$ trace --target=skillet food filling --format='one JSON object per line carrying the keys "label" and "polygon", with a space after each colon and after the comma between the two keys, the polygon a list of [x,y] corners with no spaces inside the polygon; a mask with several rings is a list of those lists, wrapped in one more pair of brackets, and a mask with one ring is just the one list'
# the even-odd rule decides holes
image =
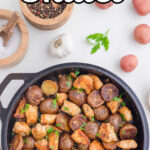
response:
{"label": "skillet food filling", "polygon": [[10,150],[113,150],[120,149],[124,150],[137,149],[138,145],[135,139],[138,131],[136,127],[132,122],[133,118],[131,110],[126,105],[117,86],[112,83],[103,83],[99,77],[93,74],[82,74],[81,76],[79,71],[68,74],[61,74],[58,76],[56,81],[52,80],[44,80],[41,85],[34,85],[30,86],[22,97],[13,116],[16,120],[12,129],[13,137],[12,141],[10,145]]}

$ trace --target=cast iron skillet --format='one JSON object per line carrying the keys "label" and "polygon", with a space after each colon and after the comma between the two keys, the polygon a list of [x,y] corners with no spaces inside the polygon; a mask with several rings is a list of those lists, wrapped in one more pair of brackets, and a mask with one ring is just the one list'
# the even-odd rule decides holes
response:
{"label": "cast iron skillet", "polygon": [[107,80],[109,77],[110,81],[108,82],[111,82],[115,84],[119,88],[120,92],[124,94],[123,100],[127,103],[127,105],[132,111],[134,117],[133,124],[135,124],[139,131],[136,140],[137,141],[139,146],[138,146],[137,150],[148,150],[149,146],[149,132],[147,120],[143,109],[141,104],[136,96],[130,88],[122,80],[112,73],[100,67],[94,66],[89,64],[77,63],[67,63],[65,64],[57,65],[40,72],[31,74],[26,73],[24,74],[11,74],[7,76],[0,86],[0,95],[11,80],[24,80],[24,84],[22,86],[16,93],[12,99],[9,105],[5,110],[0,102],[0,117],[2,121],[2,134],[1,138],[2,150],[8,150],[9,145],[12,139],[12,130],[15,120],[12,116],[14,113],[21,97],[30,85],[37,84],[41,85],[39,84],[45,79],[50,79],[54,78],[60,73],[70,73],[70,71],[74,71],[75,69],[79,69],[82,74],[92,73],[97,75],[100,76],[103,82]]}

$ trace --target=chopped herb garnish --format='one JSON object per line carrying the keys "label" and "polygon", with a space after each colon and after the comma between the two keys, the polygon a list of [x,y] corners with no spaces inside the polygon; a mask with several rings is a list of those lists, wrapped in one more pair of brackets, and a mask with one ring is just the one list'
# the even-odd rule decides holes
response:
{"label": "chopped herb garnish", "polygon": [[53,132],[54,132],[54,131],[53,127],[49,127],[47,130],[48,135],[49,134]]}
{"label": "chopped herb garnish", "polygon": [[122,92],[119,96],[119,98],[122,98],[123,94]]}
{"label": "chopped herb garnish", "polygon": [[22,140],[25,142],[23,143],[28,143],[28,140],[26,139]]}
{"label": "chopped herb garnish", "polygon": [[71,73],[70,73],[67,78],[68,79],[74,80],[73,79],[71,75]]}
{"label": "chopped herb garnish", "polygon": [[113,100],[114,101],[120,102],[120,98],[114,97]]}
{"label": "chopped herb garnish", "polygon": [[68,81],[66,81],[67,86],[70,87],[71,87],[71,83]]}
{"label": "chopped herb garnish", "polygon": [[83,116],[83,119],[86,119],[86,116]]}
{"label": "chopped herb garnish", "polygon": [[57,102],[59,98],[59,95],[57,98],[53,99],[52,104],[54,105],[51,107],[56,108],[57,106]]}
{"label": "chopped herb garnish", "polygon": [[72,90],[77,89],[77,88],[73,86],[71,89]]}
{"label": "chopped herb garnish", "polygon": [[16,133],[12,132],[12,136],[16,135],[14,134]]}
{"label": "chopped herb garnish", "polygon": [[122,124],[117,125],[120,127],[121,127],[124,125]]}
{"label": "chopped herb garnish", "polygon": [[105,33],[105,34],[98,33],[92,34],[87,37],[87,40],[89,44],[94,45],[92,49],[91,54],[93,54],[97,52],[98,50],[99,48],[100,50],[101,45],[104,46],[106,52],[109,48],[109,43],[108,34],[110,30],[108,29]]}
{"label": "chopped herb garnish", "polygon": [[95,121],[95,120],[94,116],[91,116],[91,121]]}
{"label": "chopped herb garnish", "polygon": [[80,128],[82,130],[84,130],[84,128],[86,125],[86,123],[85,123],[81,125]]}
{"label": "chopped herb garnish", "polygon": [[108,123],[108,120],[105,120],[105,123]]}
{"label": "chopped herb garnish", "polygon": [[78,70],[77,71],[76,69],[75,74],[77,77],[80,73],[80,71]]}
{"label": "chopped herb garnish", "polygon": [[28,110],[30,105],[28,104],[26,104],[25,107],[25,109],[21,108],[20,111],[21,114],[26,112]]}
{"label": "chopped herb garnish", "polygon": [[48,137],[47,133],[45,137],[46,139],[48,142]]}
{"label": "chopped herb garnish", "polygon": [[59,123],[54,125],[57,127],[60,127],[61,125],[61,123]]}
{"label": "chopped herb garnish", "polygon": [[121,114],[122,119],[125,123],[126,121],[124,114]]}
{"label": "chopped herb garnish", "polygon": [[52,149],[53,149],[56,147],[54,146],[49,147]]}
{"label": "chopped herb garnish", "polygon": [[62,108],[66,111],[68,111],[70,109],[67,107]]}
{"label": "chopped herb garnish", "polygon": [[137,136],[138,132],[138,130],[136,133]]}
{"label": "chopped herb garnish", "polygon": [[124,102],[121,103],[122,106],[126,106],[126,103]]}
{"label": "chopped herb garnish", "polygon": [[101,135],[98,133],[95,135],[99,137]]}
{"label": "chopped herb garnish", "polygon": [[41,120],[42,119],[38,118],[38,121],[41,122]]}
{"label": "chopped herb garnish", "polygon": [[125,134],[125,130],[123,130],[122,132],[123,136]]}
{"label": "chopped herb garnish", "polygon": [[85,90],[81,89],[78,89],[78,91],[83,92]]}
{"label": "chopped herb garnish", "polygon": [[59,137],[59,132],[58,131],[54,131],[57,137],[58,135]]}

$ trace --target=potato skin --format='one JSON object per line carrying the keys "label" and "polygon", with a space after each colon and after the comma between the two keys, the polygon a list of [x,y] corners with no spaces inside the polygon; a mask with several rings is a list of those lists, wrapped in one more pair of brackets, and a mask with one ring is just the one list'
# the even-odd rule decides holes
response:
{"label": "potato skin", "polygon": [[114,128],[116,133],[117,132],[118,132],[120,128],[121,125],[123,125],[123,121],[119,113],[115,113],[117,114],[111,114],[108,119],[108,123],[110,123]]}
{"label": "potato skin", "polygon": [[100,143],[96,140],[95,140],[90,144],[89,149],[90,150],[104,150],[104,149],[101,143]]}
{"label": "potato skin", "polygon": [[62,93],[68,93],[72,86],[73,82],[67,75],[59,75],[59,79],[58,83],[59,87],[59,92]]}
{"label": "potato skin", "polygon": [[11,148],[9,149],[14,150],[21,150],[23,148],[24,144],[23,139],[21,135],[15,135],[15,136],[12,141],[11,146]]}
{"label": "potato skin", "polygon": [[25,142],[24,145],[23,149],[25,149],[34,150],[35,146],[35,140],[32,136],[28,136],[23,139],[26,140],[26,144]]}
{"label": "potato skin", "polygon": [[113,5],[113,2],[109,2],[105,4],[100,4],[99,2],[95,2],[96,6],[101,9],[107,9]]}
{"label": "potato skin", "polygon": [[117,146],[116,142],[108,142],[110,143],[103,142],[103,147],[107,150],[114,150],[118,147]]}
{"label": "potato skin", "polygon": [[39,105],[43,96],[42,92],[39,86],[35,85],[34,85],[30,87],[29,88],[26,93],[26,98],[28,103],[34,106],[35,106]]}
{"label": "potato skin", "polygon": [[100,95],[99,91],[97,90],[92,91],[88,96],[87,99],[88,104],[92,107],[95,108],[103,104],[104,102]]}
{"label": "potato skin", "polygon": [[80,114],[78,115],[77,115],[72,118],[71,119],[69,123],[70,128],[74,131],[80,128],[81,126],[82,125],[87,122],[87,118],[84,118],[84,115]]}
{"label": "potato skin", "polygon": [[74,142],[69,134],[63,134],[62,136],[61,134],[59,146],[60,150],[72,150],[73,146],[74,146]]}
{"label": "potato skin", "polygon": [[134,139],[136,136],[138,130],[137,129],[134,125],[128,123],[124,125],[120,130],[120,134],[119,134],[121,139],[123,140],[130,139]]}
{"label": "potato skin", "polygon": [[48,99],[45,100],[40,103],[39,108],[41,113],[50,114],[56,114],[58,111],[59,107],[57,103],[56,104],[54,107],[53,103],[53,99],[48,98]]}
{"label": "potato skin", "polygon": [[57,83],[51,80],[47,80],[43,81],[43,82],[41,86],[41,89],[44,95],[45,94],[47,96],[51,95],[55,95],[56,94],[58,90],[58,86]]}
{"label": "potato skin", "polygon": [[88,145],[90,144],[90,140],[89,139],[82,130],[78,129],[79,130],[75,130],[72,134],[71,136],[74,141],[79,144]]}
{"label": "potato skin", "polygon": [[82,108],[83,108],[84,113],[89,120],[92,121],[93,120],[92,117],[94,117],[94,112],[92,108],[87,104],[83,104]]}
{"label": "potato skin", "polygon": [[92,77],[91,77],[87,75],[80,75],[74,82],[73,86],[79,89],[84,89],[86,92],[86,94],[90,94],[90,92],[94,89],[93,85],[93,81]]}
{"label": "potato skin", "polygon": [[149,8],[150,4],[150,1],[148,0],[132,0],[133,5],[136,11],[139,15],[144,16],[148,14],[149,12],[150,14],[150,6]]}
{"label": "potato skin", "polygon": [[86,101],[86,95],[84,91],[80,91],[77,89],[72,89],[74,90],[70,90],[69,93],[69,99],[74,103],[79,106],[83,105]]}
{"label": "potato skin", "polygon": [[108,119],[109,115],[109,111],[107,107],[103,105],[100,106],[94,109],[95,117],[96,120],[100,121],[104,121],[104,120]]}
{"label": "potato skin", "polygon": [[97,138],[97,134],[99,131],[99,125],[95,122],[88,122],[84,128],[84,131],[88,137],[92,140],[96,139]]}
{"label": "potato skin", "polygon": [[69,122],[70,118],[65,114],[63,113],[59,113],[57,116],[56,120],[56,124],[60,124],[60,127],[59,127],[61,130],[70,131]]}

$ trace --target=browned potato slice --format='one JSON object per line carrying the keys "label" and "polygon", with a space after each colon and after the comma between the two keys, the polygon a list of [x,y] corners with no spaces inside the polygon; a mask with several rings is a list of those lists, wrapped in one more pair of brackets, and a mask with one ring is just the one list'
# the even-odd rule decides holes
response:
{"label": "browned potato slice", "polygon": [[57,126],[58,125],[61,130],[70,131],[69,122],[70,119],[66,114],[60,113],[57,115],[56,122]]}
{"label": "browned potato slice", "polygon": [[73,85],[75,87],[79,89],[84,89],[88,95],[89,94],[90,94],[93,89],[94,89],[93,86],[93,80],[90,76],[86,75],[80,75],[75,81]]}
{"label": "browned potato slice", "polygon": [[38,107],[37,106],[33,106],[29,104],[29,107],[27,111],[25,112],[27,124],[30,126],[35,125],[37,123],[38,119]]}
{"label": "browned potato slice", "polygon": [[103,84],[99,77],[95,75],[91,74],[89,74],[90,78],[91,76],[93,80],[94,89],[99,90],[103,85]]}
{"label": "browned potato slice", "polygon": [[42,92],[47,96],[56,94],[58,90],[58,86],[57,83],[51,80],[47,80],[43,81],[41,88]]}
{"label": "browned potato slice", "polygon": [[110,143],[103,142],[103,145],[106,150],[116,150],[117,146],[117,143],[115,142],[108,142]]}
{"label": "browned potato slice", "polygon": [[57,131],[50,133],[48,137],[49,141],[49,148],[53,150],[58,150],[59,140],[59,132]]}
{"label": "browned potato slice", "polygon": [[68,114],[72,116],[74,116],[81,113],[81,109],[75,104],[71,102],[67,101],[65,101],[61,109],[62,111],[67,113]]}
{"label": "browned potato slice", "polygon": [[23,146],[24,146],[24,142],[22,136],[20,135],[15,135],[15,136],[12,141],[10,148],[10,150],[22,150]]}
{"label": "browned potato slice", "polygon": [[120,130],[120,134],[119,134],[121,139],[123,140],[124,139],[134,139],[136,136],[138,130],[137,129],[134,125],[128,123],[124,125]]}
{"label": "browned potato slice", "polygon": [[57,101],[59,106],[62,106],[64,102],[65,101],[66,101],[68,96],[67,95],[66,93],[57,93],[57,95],[58,101]]}
{"label": "browned potato slice", "polygon": [[79,144],[89,145],[90,144],[90,140],[89,139],[82,130],[78,129],[79,130],[74,131],[72,135],[71,136],[74,141]]}
{"label": "browned potato slice", "polygon": [[26,136],[24,139],[24,143],[23,150],[27,150],[26,149],[30,150],[34,150],[35,146],[35,139],[31,136]]}
{"label": "browned potato slice", "polygon": [[28,103],[35,106],[39,105],[42,99],[43,95],[41,90],[39,86],[35,85],[34,85],[30,87],[29,88],[26,93],[26,98]]}
{"label": "browned potato slice", "polygon": [[36,141],[35,146],[38,150],[49,150],[48,141],[45,139],[40,140]]}
{"label": "browned potato slice", "polygon": [[54,124],[56,119],[57,115],[53,114],[42,114],[41,117],[41,124],[45,125]]}
{"label": "browned potato slice", "polygon": [[104,150],[104,149],[101,143],[96,140],[95,140],[90,144],[89,149],[90,150]]}
{"label": "browned potato slice", "polygon": [[99,91],[97,90],[92,91],[88,96],[87,99],[88,104],[92,107],[95,108],[103,104],[104,102],[100,95]]}
{"label": "browned potato slice", "polygon": [[114,127],[109,124],[111,123],[102,123],[100,127],[99,134],[100,134],[99,137],[103,142],[114,142],[118,141],[116,134],[114,130]]}
{"label": "browned potato slice", "polygon": [[82,108],[83,108],[84,113],[89,120],[92,121],[93,121],[94,116],[94,112],[92,108],[87,104],[83,104]]}
{"label": "browned potato slice", "polygon": [[62,136],[61,134],[59,146],[60,150],[72,150],[73,146],[74,146],[74,142],[71,137],[70,134],[63,134]]}
{"label": "browned potato slice", "polygon": [[118,110],[120,105],[121,105],[122,99],[120,99],[120,102],[116,101],[111,101],[106,103],[107,107],[109,108],[112,113],[113,114],[117,113]]}
{"label": "browned potato slice", "polygon": [[24,136],[26,136],[30,134],[30,127],[24,122],[15,122],[13,129],[13,133],[14,132],[17,134]]}
{"label": "browned potato slice", "polygon": [[121,140],[123,141],[119,141],[117,144],[118,147],[124,149],[135,149],[139,146],[138,145],[135,140]]}
{"label": "browned potato slice", "polygon": [[133,118],[133,117],[131,112],[128,107],[124,106],[119,109],[119,113],[122,115],[124,115],[126,121],[128,122],[134,119]]}
{"label": "browned potato slice", "polygon": [[36,140],[38,140],[44,138],[46,135],[47,130],[46,132],[47,128],[47,126],[42,125],[39,123],[37,124],[36,125],[36,126],[32,128],[32,134]]}
{"label": "browned potato slice", "polygon": [[24,111],[26,103],[26,99],[23,97],[18,106],[14,115],[14,117],[18,119],[22,119],[25,118],[25,113],[20,113],[21,109],[23,109]]}

